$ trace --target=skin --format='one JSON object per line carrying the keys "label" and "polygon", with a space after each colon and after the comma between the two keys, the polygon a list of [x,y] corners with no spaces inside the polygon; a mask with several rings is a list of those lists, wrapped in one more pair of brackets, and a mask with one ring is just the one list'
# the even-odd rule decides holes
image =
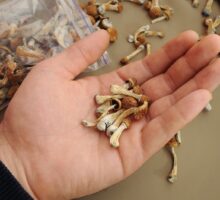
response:
{"label": "skin", "polygon": [[[215,58],[220,49],[220,38],[216,35],[209,35],[198,42],[198,35],[192,31],[185,32],[148,57],[112,72],[104,75],[73,80],[76,76],[97,59],[108,46],[109,37],[105,31],[99,31],[78,42],[64,52],[37,65],[33,69],[24,81],[12,100],[6,112],[0,127],[0,158],[26,190],[36,199],[68,199],[81,197],[101,190],[114,184],[124,179],[135,171],[154,154],[162,148],[174,135],[178,131],[198,115],[211,99],[211,93],[218,85],[220,81],[220,58]],[[145,94],[149,96],[152,101],[148,114],[143,120],[133,123],[120,140],[120,148],[116,149],[112,148],[109,143],[109,138],[94,129],[82,127],[81,122],[84,118],[90,120],[95,119],[94,113],[96,106],[93,99],[96,94],[108,94],[110,84],[121,84],[130,77],[134,77],[142,87]]]}

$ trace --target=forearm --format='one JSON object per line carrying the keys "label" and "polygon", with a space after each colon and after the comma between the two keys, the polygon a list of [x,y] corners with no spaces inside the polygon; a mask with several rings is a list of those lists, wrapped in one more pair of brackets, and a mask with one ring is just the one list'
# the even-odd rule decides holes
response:
{"label": "forearm", "polygon": [[24,200],[28,199],[28,200],[33,198],[36,199],[30,187],[29,188],[28,180],[25,174],[25,171],[20,160],[17,157],[15,153],[9,144],[5,136],[6,133],[1,124],[0,129],[0,185],[1,189],[0,194],[0,200],[2,196],[6,199],[24,199]]}

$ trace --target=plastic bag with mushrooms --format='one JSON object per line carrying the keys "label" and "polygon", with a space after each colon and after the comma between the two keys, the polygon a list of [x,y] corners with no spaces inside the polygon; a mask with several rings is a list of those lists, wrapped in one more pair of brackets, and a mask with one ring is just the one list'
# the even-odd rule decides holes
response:
{"label": "plastic bag with mushrooms", "polygon": [[[95,29],[89,21],[89,19],[86,15],[80,8],[76,1],[66,0],[57,0],[53,3],[51,11],[45,6],[46,0],[39,1],[37,0],[15,0],[13,5],[6,4],[12,0],[6,0],[3,5],[0,2],[0,10],[1,12],[0,19],[0,87],[1,91],[0,106],[4,104],[10,100],[27,74],[32,68],[35,65],[46,58],[50,57],[64,50],[78,40],[92,33]],[[89,70],[96,70],[109,63],[110,60],[106,51],[97,62],[89,67]],[[115,32],[111,28],[110,32]],[[0,107],[1,110],[4,107]]]}

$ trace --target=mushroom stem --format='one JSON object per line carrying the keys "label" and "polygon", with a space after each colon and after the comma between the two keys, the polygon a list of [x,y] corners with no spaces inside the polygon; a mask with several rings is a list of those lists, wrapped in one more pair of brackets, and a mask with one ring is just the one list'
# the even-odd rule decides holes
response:
{"label": "mushroom stem", "polygon": [[152,0],[152,7],[160,7],[159,2],[159,0]]}
{"label": "mushroom stem", "polygon": [[122,109],[114,113],[109,114],[104,117],[98,122],[96,126],[98,130],[102,131],[106,131],[108,127],[112,125],[116,120],[123,112],[124,110]]}
{"label": "mushroom stem", "polygon": [[181,135],[181,131],[180,130],[176,133],[175,137],[178,144],[179,146],[182,142]]}
{"label": "mushroom stem", "polygon": [[100,113],[101,114],[105,112],[111,105],[110,101],[106,101],[105,103],[100,106],[96,109],[96,113]]}
{"label": "mushroom stem", "polygon": [[207,2],[204,9],[203,8],[202,15],[206,17],[207,17],[211,15],[212,11],[213,0],[207,0]]}
{"label": "mushroom stem", "polygon": [[147,43],[146,46],[146,54],[148,57],[151,53],[152,45],[149,43]]}
{"label": "mushroom stem", "polygon": [[[138,37],[143,34],[145,34],[148,30],[149,32],[150,26],[149,25],[145,25],[143,26],[142,26],[135,32],[134,37],[134,41],[133,41],[135,44],[138,43]],[[130,39],[131,42],[131,35],[129,39]]]}
{"label": "mushroom stem", "polygon": [[96,121],[92,122],[85,120],[82,121],[82,124],[86,127],[95,127],[100,120],[107,115],[110,110],[114,109],[116,105],[111,105],[113,106],[108,107],[101,115]]}
{"label": "mushroom stem", "polygon": [[213,27],[216,29],[220,24],[220,15],[216,17],[214,23],[213,22]]}
{"label": "mushroom stem", "polygon": [[143,5],[145,1],[146,0],[123,0],[126,1],[140,5]]}
{"label": "mushroom stem", "polygon": [[170,183],[174,183],[177,179],[177,169],[178,171],[177,162],[177,156],[175,150],[176,149],[172,146],[169,146],[169,149],[172,157],[173,163],[172,169],[168,176],[168,180]]}
{"label": "mushroom stem", "polygon": [[122,85],[122,87],[128,90],[130,90],[134,88],[137,84],[137,80],[134,78],[130,78],[124,82],[126,83]]}
{"label": "mushroom stem", "polygon": [[157,18],[151,21],[152,24],[154,24],[162,21],[168,18],[164,15],[162,16]]}
{"label": "mushroom stem", "polygon": [[130,123],[131,123],[129,119],[125,119],[121,124],[117,130],[111,135],[110,140],[110,144],[115,148],[119,147],[119,140],[124,130],[128,129],[130,125]]}
{"label": "mushroom stem", "polygon": [[126,110],[120,114],[112,125],[108,127],[107,131],[107,135],[112,135],[118,128],[123,121],[124,119],[133,114],[134,114],[134,115],[139,113],[140,112],[146,111],[148,107],[148,103],[146,100],[141,106],[137,107],[133,107],[129,109]]}
{"label": "mushroom stem", "polygon": [[159,31],[146,31],[145,35],[146,37],[155,36],[161,38],[165,37],[164,36],[164,33]]}
{"label": "mushroom stem", "polygon": [[204,22],[204,25],[208,27],[207,32],[207,34],[212,34],[216,33],[216,30],[220,24],[220,16],[217,16],[214,21],[212,18],[206,18]]}
{"label": "mushroom stem", "polygon": [[164,12],[162,16],[155,19],[150,22],[153,24],[160,22],[164,20],[169,20],[170,18],[173,14],[173,9],[169,8],[171,9],[164,10]]}
{"label": "mushroom stem", "polygon": [[213,29],[213,22],[212,18],[206,18],[204,22],[205,26],[209,27],[207,29],[207,34],[210,35],[208,34],[212,34],[216,31]]}
{"label": "mushroom stem", "polygon": [[145,45],[141,45],[139,46],[138,47],[138,48],[130,54],[127,56],[121,59],[120,63],[123,65],[127,64],[130,60],[140,53],[146,48]]}
{"label": "mushroom stem", "polygon": [[123,97],[123,95],[96,95],[95,98],[96,103],[100,105],[106,102],[107,101],[114,99],[122,99]]}
{"label": "mushroom stem", "polygon": [[123,95],[130,96],[138,100],[139,101],[141,101],[142,97],[143,97],[143,95],[139,95],[134,93],[133,92],[128,90],[121,86],[115,85],[111,85],[111,89],[110,89],[113,94],[118,95]]}

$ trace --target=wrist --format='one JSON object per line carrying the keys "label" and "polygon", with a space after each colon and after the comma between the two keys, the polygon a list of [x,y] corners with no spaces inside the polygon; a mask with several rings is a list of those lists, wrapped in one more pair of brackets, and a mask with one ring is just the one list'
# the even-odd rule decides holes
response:
{"label": "wrist", "polygon": [[6,128],[3,123],[1,124],[0,125],[0,159],[2,162],[7,168],[19,183],[23,188],[33,199],[37,199],[28,182],[28,178],[26,175],[25,170],[21,161],[16,154],[15,149],[16,148],[12,148],[12,146],[7,139],[8,133]]}

